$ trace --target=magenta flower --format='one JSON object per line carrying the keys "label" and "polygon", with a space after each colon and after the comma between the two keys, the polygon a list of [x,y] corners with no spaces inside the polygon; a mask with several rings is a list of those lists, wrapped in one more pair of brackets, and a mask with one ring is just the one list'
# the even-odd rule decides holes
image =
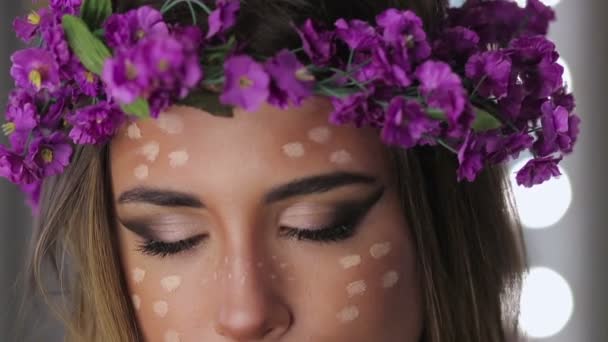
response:
{"label": "magenta flower", "polygon": [[266,63],[265,67],[272,80],[271,82],[270,91],[268,102],[283,109],[287,107],[289,101],[299,106],[303,100],[311,96],[313,91],[314,82],[314,78],[291,51],[284,49]]}
{"label": "magenta flower", "polygon": [[41,49],[30,48],[18,51],[12,55],[11,60],[13,65],[10,71],[11,75],[14,79],[17,87],[20,87],[37,92],[42,89],[46,89],[53,91],[59,86],[60,82],[58,71],[58,67],[52,55],[48,52]]}
{"label": "magenta flower", "polygon": [[419,103],[412,101],[408,101],[402,97],[395,97],[391,102],[386,112],[386,118],[381,135],[383,142],[393,145],[397,145],[404,148],[410,148],[418,144],[421,138],[425,135],[433,135],[437,134],[440,122],[429,118]]}
{"label": "magenta flower", "polygon": [[423,28],[422,20],[412,11],[402,11],[392,8],[382,13],[377,16],[376,21],[378,25],[382,30],[384,39],[390,46],[405,47],[412,62],[419,62],[429,57],[431,52],[431,47],[427,40],[427,36]]}
{"label": "magenta flower", "polygon": [[43,181],[36,181],[29,184],[20,184],[19,186],[21,190],[24,194],[26,198],[27,205],[31,208],[33,215],[38,216],[39,212],[40,199],[42,186]]}
{"label": "magenta flower", "polygon": [[445,114],[449,122],[453,124],[457,122],[462,115],[468,101],[466,93],[462,85],[460,77],[454,73],[448,64],[441,62],[431,61],[427,61],[417,68],[415,73],[416,77],[420,82],[420,90],[429,107],[442,110]]}
{"label": "magenta flower", "polygon": [[336,30],[336,36],[347,44],[348,47],[353,50],[362,49],[368,49],[378,44],[378,35],[374,27],[373,27],[367,22],[360,20],[353,20],[347,21],[343,19],[339,19],[335,24]]}
{"label": "magenta flower", "polygon": [[122,14],[115,14],[109,17],[104,24],[106,43],[113,48],[122,48],[129,47],[148,36],[158,34],[168,34],[169,30],[167,25],[164,21],[161,13],[157,10],[148,6],[143,6]]}
{"label": "magenta flower", "polygon": [[39,122],[39,116],[35,104],[31,103],[25,103],[20,106],[15,106],[9,105],[6,115],[7,122],[1,126],[2,127],[4,134],[9,136],[12,147],[15,151],[20,153],[24,151],[28,136],[32,130],[38,126]]}
{"label": "magenta flower", "polygon": [[553,177],[557,177],[561,175],[558,165],[561,161],[563,157],[556,158],[551,156],[546,157],[531,159],[522,169],[517,172],[516,179],[518,185],[522,185],[526,187],[531,187],[535,185],[541,184]]}
{"label": "magenta flower", "polygon": [[49,10],[44,8],[39,10],[35,10],[25,17],[17,17],[13,22],[13,27],[17,35],[22,41],[26,43],[30,43],[33,37],[40,32],[40,28],[49,15]]}
{"label": "magenta flower", "polygon": [[268,98],[270,93],[270,77],[261,65],[248,56],[242,55],[230,57],[224,64],[225,80],[224,90],[220,97],[222,103],[241,107],[250,112],[257,110]]}
{"label": "magenta flower", "polygon": [[80,93],[84,95],[92,97],[96,97],[100,96],[102,85],[100,78],[95,74],[89,71],[80,64],[80,62],[75,62],[71,69],[72,73],[75,82],[76,90]]}
{"label": "magenta flower", "polygon": [[72,148],[67,138],[61,132],[55,132],[48,136],[40,136],[33,139],[29,147],[29,154],[27,158],[28,162],[34,165],[38,168],[40,177],[45,178],[63,173],[63,172],[69,163],[72,153]]}
{"label": "magenta flower", "polygon": [[330,32],[319,32],[311,19],[307,19],[303,26],[299,29],[297,31],[302,41],[304,50],[313,63],[319,66],[323,66],[328,64],[335,51],[334,37],[334,33]]}
{"label": "magenta flower", "polygon": [[240,10],[240,0],[216,0],[216,9],[211,12],[208,19],[209,27],[206,37],[207,39],[211,39],[217,36],[221,36],[235,25],[237,21],[238,14]]}
{"label": "magenta flower", "polygon": [[106,102],[103,102],[98,104],[89,106],[78,110],[71,116],[67,117],[67,122],[73,126],[68,136],[77,144],[99,144],[104,143],[114,136],[119,128],[126,119],[124,113],[118,108]]}
{"label": "magenta flower", "polygon": [[542,114],[542,133],[539,134],[539,138],[535,146],[536,151],[539,155],[544,157],[560,150],[566,153],[571,152],[578,135],[579,131],[580,118],[575,115],[570,115],[566,108],[559,106],[554,106],[551,101],[547,101],[541,106]]}
{"label": "magenta flower", "polygon": [[510,58],[500,51],[490,51],[486,52],[478,53],[470,57],[467,63],[465,69],[466,76],[473,81],[475,87],[480,95],[484,97],[489,97],[493,96],[497,98],[501,98],[507,95],[508,87],[511,74],[511,62]]}
{"label": "magenta flower", "polygon": [[525,34],[530,35],[545,35],[548,33],[549,23],[557,18],[554,11],[551,7],[544,4],[538,0],[528,0],[527,5],[525,9],[526,17],[525,16],[526,24],[524,27]]}
{"label": "magenta flower", "polygon": [[71,51],[63,29],[60,22],[60,17],[55,17],[54,21],[45,26],[42,30],[42,39],[45,43],[46,50],[52,54],[60,69],[62,78],[70,78],[72,75],[69,70],[69,65],[73,59],[73,55]]}
{"label": "magenta flower", "polygon": [[76,14],[80,9],[81,3],[82,5],[83,0],[50,0],[50,6],[53,10],[57,11],[61,14]]}
{"label": "magenta flower", "polygon": [[457,170],[457,178],[459,182],[465,179],[471,182],[474,181],[483,168],[484,164],[484,155],[485,141],[473,131],[469,131],[467,134],[465,139],[458,151],[458,156],[459,166]]}
{"label": "magenta flower", "polygon": [[[407,87],[412,84],[411,74],[410,76],[411,64],[406,49],[402,47],[398,47],[390,48],[380,44],[373,49],[373,62],[364,70],[369,79],[370,74],[372,80],[381,79],[383,83],[393,86]],[[360,81],[368,81],[368,79],[360,79]]]}
{"label": "magenta flower", "polygon": [[433,55],[442,60],[447,62],[454,61],[459,64],[464,64],[468,60],[470,56],[477,52],[479,49],[478,45],[480,40],[479,36],[473,31],[464,27],[458,26],[444,30],[439,39],[434,42],[433,47]]}
{"label": "magenta flower", "polygon": [[330,115],[330,122],[336,125],[341,125],[360,120],[368,111],[369,94],[361,92],[345,97],[334,97],[331,99],[334,110]]}
{"label": "magenta flower", "polygon": [[30,184],[35,182],[39,179],[35,165],[31,164],[20,155],[0,145],[0,176],[7,179],[15,184]]}

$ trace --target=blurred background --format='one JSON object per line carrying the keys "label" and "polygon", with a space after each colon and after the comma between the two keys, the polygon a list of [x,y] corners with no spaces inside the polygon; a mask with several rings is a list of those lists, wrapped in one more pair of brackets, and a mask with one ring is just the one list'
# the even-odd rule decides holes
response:
{"label": "blurred background", "polygon": [[[531,271],[526,278],[522,301],[521,324],[530,341],[559,342],[608,342],[608,230],[605,226],[608,221],[608,136],[608,114],[602,101],[608,98],[605,85],[608,80],[608,0],[543,0],[555,8],[559,20],[552,25],[550,36],[557,44],[562,57],[561,63],[566,69],[567,81],[577,98],[578,114],[583,118],[582,131],[576,153],[564,160],[561,179],[533,189],[514,188],[519,211],[525,227],[525,234]],[[31,232],[29,214],[23,198],[14,186],[2,179],[0,188],[0,341],[11,341],[19,307],[17,299],[21,290],[15,281],[22,268]],[[11,24],[14,17],[26,13],[32,5],[32,1],[24,0],[3,1],[0,13],[0,108],[5,108],[7,95],[12,86],[9,74],[10,54],[20,46],[12,31]],[[61,341],[62,334],[60,325],[51,318],[43,305],[35,301],[35,308],[26,321],[27,336],[19,339],[27,341]],[[464,0],[451,0],[452,6],[459,6]],[[524,159],[513,163],[512,167],[517,170]]]}

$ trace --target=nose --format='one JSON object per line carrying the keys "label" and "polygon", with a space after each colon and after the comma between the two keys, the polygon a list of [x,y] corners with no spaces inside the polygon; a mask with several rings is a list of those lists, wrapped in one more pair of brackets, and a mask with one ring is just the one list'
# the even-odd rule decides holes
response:
{"label": "nose", "polygon": [[218,310],[215,325],[215,331],[220,335],[234,341],[247,341],[274,340],[286,332],[291,324],[292,318],[289,308],[281,298],[279,293],[273,286],[279,280],[270,281],[268,275],[264,276],[265,272],[245,262],[232,262],[225,272],[230,272],[228,277],[224,277],[224,285],[222,286],[221,303]]}

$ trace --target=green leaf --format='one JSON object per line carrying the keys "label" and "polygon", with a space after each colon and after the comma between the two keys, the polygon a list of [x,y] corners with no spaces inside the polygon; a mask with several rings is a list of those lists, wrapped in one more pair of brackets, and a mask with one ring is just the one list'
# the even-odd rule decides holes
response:
{"label": "green leaf", "polygon": [[484,110],[479,108],[475,108],[476,116],[475,120],[472,126],[473,130],[477,132],[481,132],[499,128],[503,126],[502,122],[501,122],[496,118],[488,112]]}
{"label": "green leaf", "polygon": [[444,111],[440,109],[432,108],[428,108],[426,112],[431,118],[437,120],[446,121],[447,119]]}
{"label": "green leaf", "polygon": [[62,25],[66,34],[70,46],[72,50],[77,56],[81,63],[90,71],[97,75],[101,75],[103,68],[104,62],[112,56],[110,51],[101,40],[95,37],[81,18],[69,15],[64,15],[62,19]]}
{"label": "green leaf", "polygon": [[186,98],[176,104],[198,108],[203,110],[215,116],[226,117],[233,117],[233,107],[231,106],[222,104],[219,99],[219,94],[208,91],[202,89],[195,91],[191,92]]}
{"label": "green leaf", "polygon": [[121,108],[125,113],[136,116],[140,118],[146,118],[150,117],[151,110],[149,104],[146,99],[142,98],[138,98],[135,102],[128,104],[122,105]]}
{"label": "green leaf", "polygon": [[81,18],[87,23],[89,27],[93,30],[100,28],[105,21],[112,13],[112,5],[111,0],[84,0],[81,9]]}

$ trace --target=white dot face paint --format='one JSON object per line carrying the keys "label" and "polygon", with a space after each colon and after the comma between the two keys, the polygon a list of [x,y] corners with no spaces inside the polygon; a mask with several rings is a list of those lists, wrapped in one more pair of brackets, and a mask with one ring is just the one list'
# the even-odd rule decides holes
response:
{"label": "white dot face paint", "polygon": [[288,264],[286,263],[281,263],[280,266],[281,269],[284,269],[288,267]]}
{"label": "white dot face paint", "polygon": [[166,291],[170,293],[175,291],[180,287],[182,280],[180,276],[170,276],[163,278],[161,281],[161,287]]}
{"label": "white dot face paint", "polygon": [[156,121],[158,127],[164,132],[168,134],[174,135],[183,133],[184,128],[184,124],[182,120],[178,115],[172,114],[163,113],[159,115]]}
{"label": "white dot face paint", "polygon": [[357,266],[361,263],[361,256],[359,255],[350,255],[344,257],[339,260],[339,262],[344,269],[348,269]]}
{"label": "white dot face paint", "polygon": [[186,151],[182,150],[178,151],[174,151],[169,154],[170,166],[173,168],[177,168],[186,165],[189,159],[189,155]]}
{"label": "white dot face paint", "polygon": [[149,175],[149,169],[147,165],[142,165],[144,164],[137,166],[134,170],[134,175],[138,180],[142,181],[146,179]]}
{"label": "white dot face paint", "polygon": [[146,273],[146,271],[140,268],[136,268],[132,270],[132,278],[135,284],[141,284],[143,281],[145,277]]}
{"label": "white dot face paint", "polygon": [[347,285],[346,290],[349,297],[350,298],[355,297],[353,296],[363,295],[367,289],[367,286],[364,280],[360,280],[351,283]]}
{"label": "white dot face paint", "polygon": [[395,271],[390,271],[386,273],[385,273],[383,277],[382,278],[382,284],[383,288],[390,288],[394,287],[397,283],[399,279],[399,274]]}
{"label": "white dot face paint", "polygon": [[153,310],[156,315],[162,318],[166,317],[167,313],[168,313],[169,307],[168,303],[164,301],[158,301],[153,304]]}
{"label": "white dot face paint", "polygon": [[292,142],[294,143],[289,143],[283,146],[283,151],[285,155],[291,158],[300,158],[304,156],[305,154],[305,150],[303,144],[299,142]]}
{"label": "white dot face paint", "polygon": [[164,342],[180,342],[181,340],[179,333],[175,332],[177,331],[170,330],[166,332],[164,338]]}
{"label": "white dot face paint", "polygon": [[308,136],[310,140],[316,143],[320,144],[324,144],[328,142],[331,138],[331,131],[329,128],[325,126],[321,126],[313,129],[309,131]]}
{"label": "white dot face paint", "polygon": [[141,304],[141,299],[137,294],[133,294],[135,295],[132,295],[132,299],[133,305],[136,310],[140,310]]}
{"label": "white dot face paint", "polygon": [[127,135],[129,139],[134,140],[138,140],[142,138],[142,134],[140,129],[136,123],[134,122],[130,124],[127,129]]}
{"label": "white dot face paint", "polygon": [[386,242],[382,243],[378,243],[371,246],[370,250],[370,254],[373,258],[378,259],[382,258],[389,254],[391,250],[391,243],[389,242]]}
{"label": "white dot face paint", "polygon": [[338,320],[342,323],[347,323],[351,322],[355,320],[359,317],[359,311],[358,307],[354,306],[348,306],[341,310],[336,316]]}
{"label": "white dot face paint", "polygon": [[338,165],[343,165],[348,164],[352,162],[352,156],[348,151],[344,150],[338,150],[340,151],[333,152],[330,156],[330,162],[331,162]]}
{"label": "white dot face paint", "polygon": [[153,162],[156,161],[160,152],[160,145],[157,141],[153,141],[146,143],[138,152],[138,154],[143,155],[149,162]]}

